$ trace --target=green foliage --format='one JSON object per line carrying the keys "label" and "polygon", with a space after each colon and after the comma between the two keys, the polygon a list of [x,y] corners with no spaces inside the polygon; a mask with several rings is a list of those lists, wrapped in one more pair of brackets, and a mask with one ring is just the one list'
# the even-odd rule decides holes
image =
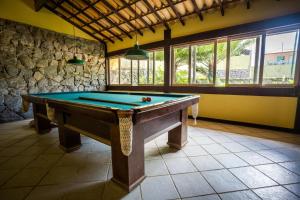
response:
{"label": "green foliage", "polygon": [[[207,83],[211,83],[213,78],[213,70],[212,72],[214,57],[214,44],[212,43],[206,45],[192,46],[192,60],[195,64],[195,72],[197,73],[195,82]],[[176,73],[176,83],[180,84],[187,83],[187,74],[188,74],[187,70],[183,71],[182,70],[178,71],[177,68],[183,65],[188,65],[189,61],[189,50],[188,46],[183,48],[174,48],[175,59],[174,61]],[[246,49],[255,42],[255,39],[246,39],[242,40],[235,40],[231,41],[230,46],[230,52],[231,56],[237,56],[249,53],[250,52]],[[217,63],[225,59],[227,54],[227,42],[221,42],[217,44]]]}

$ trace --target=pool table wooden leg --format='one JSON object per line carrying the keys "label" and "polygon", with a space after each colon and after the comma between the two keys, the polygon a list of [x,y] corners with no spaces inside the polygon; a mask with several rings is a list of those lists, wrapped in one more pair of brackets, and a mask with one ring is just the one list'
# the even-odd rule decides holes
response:
{"label": "pool table wooden leg", "polygon": [[187,109],[183,109],[180,113],[181,114],[180,118],[181,122],[181,125],[173,129],[168,132],[168,144],[169,146],[177,149],[181,149],[187,142]]}
{"label": "pool table wooden leg", "polygon": [[33,103],[33,104],[34,122],[36,130],[39,134],[43,134],[48,132],[50,131],[52,127],[51,122],[47,117],[46,108],[46,106],[41,104],[37,104]]}
{"label": "pool table wooden leg", "polygon": [[142,129],[140,125],[135,125],[133,128],[133,132],[132,151],[130,155],[126,156],[122,153],[120,141],[120,136],[118,128],[113,128],[111,135],[112,160],[113,176],[112,180],[118,184],[126,190],[129,191],[133,190],[145,177],[144,173],[144,141]]}
{"label": "pool table wooden leg", "polygon": [[58,126],[59,135],[60,147],[61,148],[66,152],[71,152],[76,150],[80,148],[81,144],[81,140],[80,133],[65,127],[63,113],[59,113],[57,116]]}

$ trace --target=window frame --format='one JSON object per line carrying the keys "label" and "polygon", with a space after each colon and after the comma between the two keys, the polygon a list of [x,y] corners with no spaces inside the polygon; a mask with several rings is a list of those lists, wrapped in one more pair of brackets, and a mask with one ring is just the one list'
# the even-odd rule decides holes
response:
{"label": "window frame", "polygon": [[265,52],[266,41],[265,41],[263,46],[264,46],[263,50],[265,50],[262,52],[261,53],[261,59],[263,56],[262,64],[261,62],[262,73],[259,75],[263,76],[261,78],[260,86],[264,88],[288,88],[295,87],[298,85],[300,85],[299,81],[300,61],[300,54],[299,56],[300,50],[300,26],[290,26],[292,27],[277,28],[266,30],[264,34],[265,34],[265,40],[269,33],[269,35],[274,35],[279,34],[290,33],[295,31],[296,32],[295,41],[295,58],[294,56],[295,62],[295,73],[293,79],[294,77],[294,83],[290,84],[263,84],[263,80],[264,62]]}
{"label": "window frame", "polygon": [[[257,71],[259,71],[260,67],[260,55],[260,47],[261,43],[260,34],[249,33],[247,34],[241,34],[230,36],[227,37],[227,45],[226,64],[226,72],[225,83],[225,87],[258,87],[260,86],[259,79],[259,73],[257,76],[258,80],[256,80],[257,83],[241,84],[231,84],[229,83],[230,69],[231,47],[231,45],[230,45],[232,40],[239,40],[252,39],[256,39],[255,58],[254,70]],[[253,79],[257,78],[254,75]],[[255,83],[255,80],[253,80],[254,81]]]}
{"label": "window frame", "polygon": [[[268,28],[258,28],[258,31],[249,31],[245,30],[245,33],[230,34],[225,31],[224,35],[219,35],[212,38],[205,39],[201,40],[193,38],[192,41],[184,42],[181,43],[171,42],[170,46],[170,66],[164,66],[164,72],[166,73],[166,68],[170,68],[168,76],[170,76],[170,84],[168,87],[170,91],[176,91],[175,87],[189,88],[187,87],[196,88],[203,88],[206,92],[207,88],[211,88],[212,93],[220,90],[217,88],[223,88],[222,91],[227,89],[229,91],[238,91],[244,88],[261,88],[262,91],[270,89],[273,91],[272,89],[284,88],[297,90],[297,88],[300,88],[300,23],[292,25],[280,26]],[[253,76],[257,78],[256,83],[250,84],[228,84],[229,74],[229,70],[228,68],[230,63],[226,63],[225,86],[216,85],[216,68],[217,64],[216,59],[216,53],[217,49],[214,45],[214,59],[213,84],[190,84],[190,80],[188,84],[178,84],[174,83],[174,53],[173,48],[209,43],[209,41],[213,41],[217,44],[218,40],[226,38],[227,42],[227,61],[225,62],[230,62],[228,58],[230,55],[230,44],[229,40],[233,38],[242,38],[247,36],[256,36],[259,40],[259,44],[256,40],[256,55],[255,66],[257,69],[258,76]],[[265,48],[266,42],[266,38],[268,34],[278,34],[286,32],[292,32],[296,30],[298,34],[296,40],[297,47],[295,50],[295,69],[294,83],[290,84],[263,84],[264,64]],[[108,66],[107,75],[108,73],[108,86],[139,86],[147,88],[151,88],[151,86],[156,89],[165,87],[166,81],[164,78],[164,84],[155,84],[155,78],[153,78],[153,83],[149,84],[144,84],[132,85],[132,81],[130,85],[110,84],[110,66]],[[158,48],[147,49],[153,51],[158,50],[163,51],[165,50],[163,44],[165,43],[160,42]],[[153,76],[155,76],[155,60],[153,65]],[[109,63],[109,59],[115,57],[121,57],[114,54],[114,56],[108,57],[108,65]],[[280,92],[279,96],[283,95],[286,92]],[[189,63],[191,59],[191,54],[189,54]],[[235,32],[241,32],[238,28]],[[197,89],[197,91],[201,91],[201,89]],[[154,60],[156,55],[153,55]],[[164,61],[165,65],[166,63],[165,59]],[[161,89],[164,91],[166,89]],[[170,88],[174,88],[173,90]],[[229,88],[233,88],[232,90]],[[139,72],[139,65],[138,70]],[[120,80],[120,74],[119,77]]]}
{"label": "window frame", "polygon": [[[165,84],[155,84],[155,52],[158,51],[164,51],[164,48],[155,48],[147,51],[153,54],[152,60],[153,64],[152,77],[152,83],[142,84],[140,84],[139,76],[140,66],[140,62],[139,60],[135,60],[133,61],[137,61],[137,81],[137,85],[133,85],[133,68],[132,66],[133,60],[131,60],[130,61],[131,71],[130,69],[131,77],[131,83],[129,84],[121,84],[121,76],[120,78],[121,72],[121,59],[126,59],[121,56],[116,56],[108,57],[107,62],[108,69],[107,72],[107,85],[114,86],[162,86]],[[118,60],[118,84],[111,84],[110,71],[110,59],[115,59],[117,58]],[[147,64],[147,81],[148,83],[150,79],[149,76],[149,60],[150,59],[146,60]],[[165,70],[165,65],[164,68]]]}

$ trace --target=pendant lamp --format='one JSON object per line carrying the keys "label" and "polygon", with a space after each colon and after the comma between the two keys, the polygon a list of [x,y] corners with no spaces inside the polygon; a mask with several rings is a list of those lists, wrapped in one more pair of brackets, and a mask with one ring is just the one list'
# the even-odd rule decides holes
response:
{"label": "pendant lamp", "polygon": [[[139,48],[138,42],[137,39],[137,34],[138,34],[136,31],[135,40],[135,45],[126,52],[124,56],[126,59],[135,60],[145,60],[149,59],[149,56],[147,51]],[[135,5],[135,26],[136,24],[136,20],[137,18],[136,13],[137,15],[136,6],[136,2]]]}
{"label": "pendant lamp", "polygon": [[72,64],[78,65],[82,65],[86,62],[84,60],[80,59],[79,60],[76,56],[76,45],[77,47],[76,38],[75,31],[75,27],[73,24],[73,28],[74,42],[74,49],[75,47],[74,52],[73,58],[68,60],[67,63]]}

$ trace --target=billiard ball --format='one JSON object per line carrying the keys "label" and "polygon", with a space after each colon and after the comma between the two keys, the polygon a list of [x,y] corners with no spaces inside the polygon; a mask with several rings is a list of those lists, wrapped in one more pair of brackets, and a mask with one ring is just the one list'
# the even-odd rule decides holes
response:
{"label": "billiard ball", "polygon": [[151,102],[152,98],[151,100],[151,97],[147,97],[147,101],[150,102]]}

